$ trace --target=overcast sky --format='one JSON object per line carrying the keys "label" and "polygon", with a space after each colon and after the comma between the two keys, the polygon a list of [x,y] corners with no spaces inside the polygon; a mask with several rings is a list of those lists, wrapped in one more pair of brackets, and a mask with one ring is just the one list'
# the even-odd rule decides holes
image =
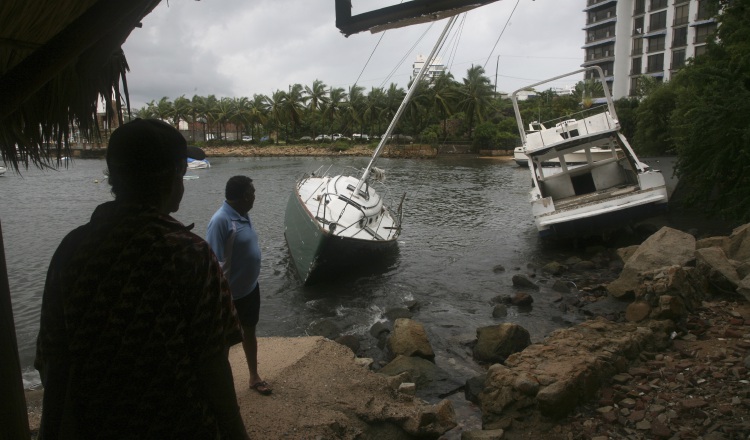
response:
{"label": "overcast sky", "polygon": [[[363,32],[345,38],[335,26],[334,0],[163,0],[131,34],[123,47],[129,64],[128,83],[132,109],[140,108],[150,101],[166,97],[172,100],[181,96],[251,97],[256,94],[269,95],[292,84],[310,85],[318,78],[328,86],[348,88],[356,82],[368,91],[373,87],[387,87],[392,82],[407,88],[412,64],[418,55],[428,55],[448,19],[429,24],[421,24],[374,34]],[[453,32],[439,55],[459,82],[472,65],[482,65],[493,84],[497,74],[497,91],[509,92],[538,81],[576,70],[583,61],[584,25],[583,0],[500,0],[495,3],[472,10],[459,19],[460,32]],[[401,0],[352,0],[353,15],[371,10],[377,7],[398,4]]]}

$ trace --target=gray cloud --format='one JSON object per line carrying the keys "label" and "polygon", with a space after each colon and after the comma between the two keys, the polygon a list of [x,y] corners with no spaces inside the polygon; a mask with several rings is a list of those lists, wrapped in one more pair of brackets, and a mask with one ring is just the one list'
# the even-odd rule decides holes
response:
{"label": "gray cloud", "polygon": [[[395,82],[402,87],[407,87],[412,63],[418,54],[428,54],[446,21],[386,31],[366,68],[365,66],[382,34],[359,33],[346,38],[335,27],[334,3],[330,0],[203,0],[199,1],[163,1],[143,22],[143,27],[135,29],[123,47],[131,69],[128,79],[132,106],[137,108],[165,96],[172,100],[182,95],[190,98],[194,95],[239,96],[267,95],[296,83],[308,85],[318,78],[330,86],[348,88],[361,76],[358,84],[368,89]],[[441,55],[456,79],[461,80],[472,65],[485,65],[486,74],[494,83],[497,68],[498,90],[511,91],[533,82],[577,69],[583,60],[584,16],[579,0],[521,0],[495,50],[491,52],[516,3],[512,0],[502,0],[469,12],[462,21],[461,31],[449,39]],[[396,0],[358,0],[354,2],[354,14],[380,6],[396,4]],[[427,33],[417,45],[420,36],[429,28]]]}

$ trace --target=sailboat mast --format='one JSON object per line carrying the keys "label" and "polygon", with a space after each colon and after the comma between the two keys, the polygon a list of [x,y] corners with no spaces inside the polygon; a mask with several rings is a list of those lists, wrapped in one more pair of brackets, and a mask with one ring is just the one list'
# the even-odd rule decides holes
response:
{"label": "sailboat mast", "polygon": [[353,196],[357,196],[362,185],[368,178],[372,167],[392,133],[407,105],[415,91],[419,83],[433,61],[436,54],[443,42],[449,30],[457,18],[457,15],[453,15],[448,21],[439,38],[425,62],[419,71],[416,77],[413,81],[407,93],[387,129],[385,133],[382,137],[370,161],[362,175],[353,192]]}

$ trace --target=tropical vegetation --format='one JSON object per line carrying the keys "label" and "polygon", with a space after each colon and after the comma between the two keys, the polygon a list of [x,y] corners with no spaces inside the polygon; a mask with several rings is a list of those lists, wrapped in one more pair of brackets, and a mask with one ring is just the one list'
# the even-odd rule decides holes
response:
{"label": "tropical vegetation", "polygon": [[[750,108],[750,0],[708,0],[713,4],[719,24],[716,35],[708,40],[706,52],[691,60],[667,82],[645,75],[639,79],[639,87],[632,96],[616,100],[615,105],[623,132],[640,155],[677,155],[676,171],[685,189],[687,201],[730,220],[750,221]],[[356,85],[347,88],[332,88],[317,78],[309,85],[294,84],[268,95],[255,95],[251,98],[179,97],[172,101],[165,97],[150,103],[135,113],[140,117],[158,117],[176,124],[183,121],[202,126],[202,133],[214,133],[226,137],[229,126],[235,130],[234,140],[245,132],[255,139],[272,134],[271,140],[293,143],[295,139],[340,133],[347,135],[355,133],[377,137],[385,131],[406,92],[395,84],[368,90]],[[434,144],[462,141],[471,143],[475,149],[511,149],[519,143],[519,134],[510,101],[494,92],[492,83],[480,66],[472,66],[459,82],[450,73],[420,84],[394,133],[409,135],[419,142]],[[518,103],[524,118],[549,124],[593,106],[603,93],[602,83],[586,80],[577,83],[572,93],[560,94],[552,90],[530,91],[533,98]]]}

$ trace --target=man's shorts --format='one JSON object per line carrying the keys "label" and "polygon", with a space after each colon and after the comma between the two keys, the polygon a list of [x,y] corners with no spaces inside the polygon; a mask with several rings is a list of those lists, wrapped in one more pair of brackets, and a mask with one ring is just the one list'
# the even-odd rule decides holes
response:
{"label": "man's shorts", "polygon": [[237,300],[233,300],[234,305],[238,315],[240,322],[243,327],[255,327],[259,321],[260,303],[260,291],[259,284],[256,284],[256,288],[248,295]]}

